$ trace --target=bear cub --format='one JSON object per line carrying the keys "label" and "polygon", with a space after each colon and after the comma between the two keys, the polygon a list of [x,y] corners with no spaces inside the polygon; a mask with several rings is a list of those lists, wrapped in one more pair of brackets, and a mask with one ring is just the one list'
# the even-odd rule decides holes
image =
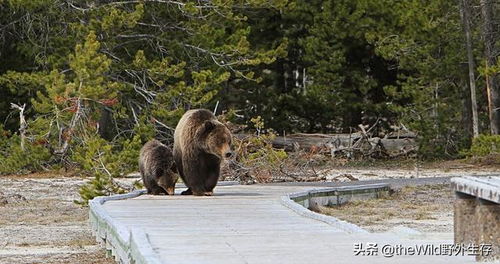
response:
{"label": "bear cub", "polygon": [[175,188],[175,184],[178,178],[177,172],[173,157],[172,150],[167,146],[161,143],[160,141],[154,139],[147,142],[142,148],[140,152],[139,163],[139,167],[144,186],[146,187],[148,195],[149,194],[157,195],[162,194],[174,195]]}
{"label": "bear cub", "polygon": [[232,137],[230,131],[225,125],[218,121],[211,111],[204,109],[188,110],[182,117],[176,127],[174,135],[174,157],[177,168],[180,175],[188,189],[181,194],[187,195],[208,196],[212,195],[219,178],[220,172],[220,166],[222,159],[228,159],[232,157],[233,153],[230,148]]}

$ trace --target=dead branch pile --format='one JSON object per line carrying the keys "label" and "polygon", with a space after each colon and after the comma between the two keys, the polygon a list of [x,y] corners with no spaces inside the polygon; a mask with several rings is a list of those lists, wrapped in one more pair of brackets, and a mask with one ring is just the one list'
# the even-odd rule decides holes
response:
{"label": "dead branch pile", "polygon": [[382,137],[373,135],[373,127],[368,129],[360,124],[358,132],[346,134],[294,134],[286,136],[238,134],[234,135],[237,158],[223,165],[221,178],[225,180],[236,180],[248,184],[255,183],[297,181],[301,182],[310,181],[326,181],[326,176],[321,170],[325,165],[337,161],[341,162],[349,159],[380,158],[412,157],[416,154],[417,146],[415,134],[406,130],[388,133]]}
{"label": "dead branch pile", "polygon": [[278,163],[270,163],[263,161],[254,162],[250,163],[242,162],[238,159],[223,164],[221,170],[221,180],[233,180],[238,181],[243,184],[263,183],[276,182],[309,182],[322,181],[326,180],[326,175],[322,173],[320,169],[322,163],[325,163],[328,158],[324,155],[320,155],[313,153],[307,153],[303,151],[298,151],[291,154],[286,158]]}

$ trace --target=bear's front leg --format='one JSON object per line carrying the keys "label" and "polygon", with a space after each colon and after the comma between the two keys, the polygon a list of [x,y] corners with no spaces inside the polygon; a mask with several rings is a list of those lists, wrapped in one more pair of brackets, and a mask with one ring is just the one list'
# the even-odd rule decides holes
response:
{"label": "bear's front leg", "polygon": [[220,162],[216,161],[217,162],[213,162],[212,166],[207,168],[207,176],[205,180],[204,187],[205,185],[205,196],[212,196],[213,194],[213,190],[216,186],[219,179],[220,173]]}
{"label": "bear's front leg", "polygon": [[205,175],[204,177],[205,166],[203,166],[203,159],[199,160],[193,161],[187,163],[194,164],[199,163],[198,167],[185,167],[185,185],[189,188],[180,194],[187,195],[204,196],[205,189],[204,186],[204,181]]}

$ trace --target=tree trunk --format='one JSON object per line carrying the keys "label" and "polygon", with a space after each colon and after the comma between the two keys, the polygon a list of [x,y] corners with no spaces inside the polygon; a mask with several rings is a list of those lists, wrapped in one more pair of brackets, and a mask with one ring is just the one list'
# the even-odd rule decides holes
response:
{"label": "tree trunk", "polygon": [[476,89],[474,69],[475,69],[474,60],[472,49],[472,42],[470,24],[470,14],[469,5],[467,0],[461,0],[461,18],[466,39],[466,46],[468,61],[469,80],[470,94],[471,108],[472,116],[472,120],[473,138],[477,137],[479,133],[478,124],[477,99],[476,101]]}
{"label": "tree trunk", "polygon": [[[495,45],[496,40],[495,37],[495,33],[493,30],[493,17],[492,19],[493,11],[493,2],[490,0],[482,0],[480,1],[483,19],[483,36],[485,47],[486,67],[490,67],[497,64]],[[490,121],[491,133],[495,135],[500,134],[500,111],[500,81],[497,73],[494,73],[486,77],[486,81],[488,96],[490,100],[489,108],[490,114]]]}

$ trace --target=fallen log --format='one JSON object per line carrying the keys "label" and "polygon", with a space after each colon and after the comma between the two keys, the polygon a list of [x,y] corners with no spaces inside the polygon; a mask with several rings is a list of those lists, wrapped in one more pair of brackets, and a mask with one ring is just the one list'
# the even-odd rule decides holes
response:
{"label": "fallen log", "polygon": [[418,146],[415,138],[404,138],[396,139],[398,138],[394,138],[392,139],[381,139],[380,145],[381,144],[382,145],[389,156],[397,156],[401,154],[404,154],[416,151]]}
{"label": "fallen log", "polygon": [[394,157],[408,154],[417,151],[417,143],[415,137],[408,133],[401,137],[389,138],[365,137],[360,133],[353,133],[351,134],[294,134],[284,137],[276,137],[272,142],[273,147],[281,149],[290,152],[301,150],[306,151],[315,151],[328,153],[332,156],[341,155],[345,155],[351,157],[357,153],[363,155],[370,155],[376,152],[381,153],[381,152],[390,157]]}
{"label": "fallen log", "polygon": [[[363,131],[349,134],[310,134],[300,133],[283,136],[278,136],[271,142],[273,147],[279,149],[283,149],[288,152],[303,151],[330,154],[332,157],[337,156],[342,156],[353,157],[357,155],[366,156],[380,155],[390,157],[395,157],[409,155],[413,153],[417,150],[417,145],[415,133],[408,132],[397,134],[393,134],[389,137],[380,138],[378,137],[372,137],[367,133]],[[236,134],[235,137],[241,140],[252,136],[247,134]]]}
{"label": "fallen log", "polygon": [[309,134],[299,133],[297,134],[292,134],[288,136],[284,137],[279,136],[272,141],[273,147],[283,149],[286,151],[290,151],[303,150],[309,151],[314,148],[317,149],[327,148],[328,149],[335,148],[339,148],[352,147],[354,143],[361,138],[361,133],[343,134]]}

